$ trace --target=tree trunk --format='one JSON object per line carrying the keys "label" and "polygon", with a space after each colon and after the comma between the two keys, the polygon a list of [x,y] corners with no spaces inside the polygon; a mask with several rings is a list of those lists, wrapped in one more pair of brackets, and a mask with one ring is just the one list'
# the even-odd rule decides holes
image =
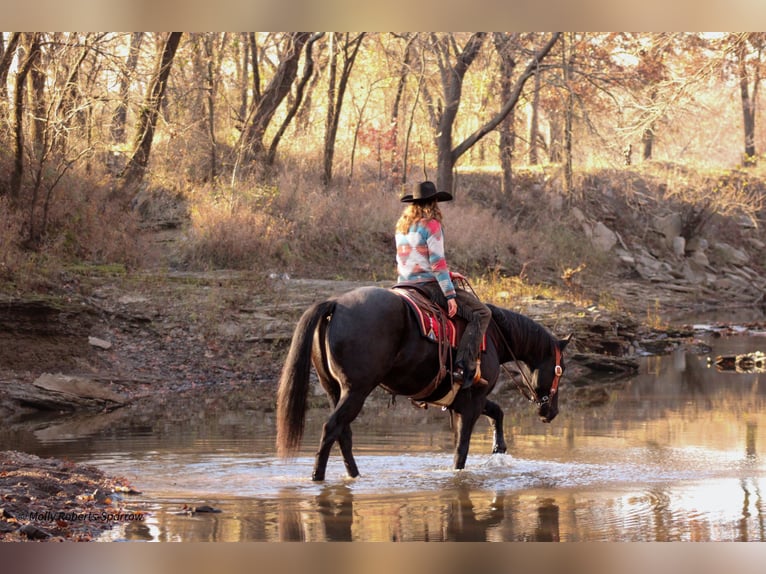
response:
{"label": "tree trunk", "polygon": [[[311,36],[309,32],[290,32],[288,36],[288,44],[284,58],[280,62],[271,80],[264,90],[262,94],[254,94],[254,98],[249,111],[245,126],[238,143],[237,161],[232,176],[232,182],[236,181],[239,176],[239,172],[248,164],[265,156],[266,149],[263,139],[266,131],[277,110],[289,92],[297,75],[298,65],[302,49]],[[254,71],[257,67],[257,63],[253,61]]]}
{"label": "tree trunk", "polygon": [[120,176],[122,183],[120,190],[124,202],[132,187],[143,179],[149,160],[154,133],[172,65],[182,34],[181,32],[173,32],[168,35],[159,57],[156,71],[147,90],[147,94],[138,119],[134,151],[125,169]]}
{"label": "tree trunk", "polygon": [[563,131],[561,119],[558,114],[551,114],[549,117],[549,161],[552,163],[561,163],[563,159]]}
{"label": "tree trunk", "polygon": [[[567,92],[566,97],[564,137],[564,191],[567,195],[571,193],[573,189],[572,142],[573,116],[574,114],[574,96],[571,84],[571,74],[574,55],[574,51],[571,46],[564,41],[562,44],[562,58],[564,85]],[[565,34],[565,39],[567,35],[572,39],[572,34]]]}
{"label": "tree trunk", "polygon": [[652,125],[643,131],[641,140],[642,144],[642,156],[643,160],[649,160],[652,158],[654,138],[654,131]]}
{"label": "tree trunk", "polygon": [[330,84],[328,88],[328,112],[324,143],[322,184],[327,187],[332,181],[332,172],[336,138],[342,105],[351,71],[365,33],[361,33],[351,40],[346,33],[343,48],[343,62],[337,88],[335,84],[337,73],[337,45],[335,51],[331,51],[330,76]]}
{"label": "tree trunk", "polygon": [[237,117],[239,122],[244,125],[246,115],[248,107],[248,85],[250,62],[250,55],[248,33],[240,33],[241,41],[238,45],[242,51],[241,56],[241,64],[239,58],[237,67],[240,92],[240,103]]}
{"label": "tree trunk", "polygon": [[215,37],[213,34],[207,34],[204,39],[204,49],[206,61],[206,98],[207,128],[210,160],[209,173],[209,181],[213,182],[217,176],[217,146],[215,134],[215,109],[216,87],[216,78],[214,62],[214,48],[213,44]]}
{"label": "tree trunk", "polygon": [[127,121],[127,114],[129,101],[130,85],[134,75],[140,53],[140,49],[143,39],[143,32],[134,32],[131,36],[129,51],[124,70],[121,75],[119,93],[119,101],[113,117],[111,128],[112,137],[114,142],[120,144],[125,143],[126,139],[126,132],[125,128]]}
{"label": "tree trunk", "polygon": [[7,84],[8,74],[21,36],[21,32],[13,32],[9,38],[8,43],[4,50],[0,59],[0,99],[1,99],[8,103],[8,93]]}
{"label": "tree trunk", "polygon": [[322,181],[324,185],[328,184],[332,177],[331,168],[334,150],[334,135],[332,132],[335,121],[336,81],[337,71],[337,37],[336,33],[331,33],[329,39],[328,91],[327,92],[327,107],[325,131],[323,150],[323,170]]}
{"label": "tree trunk", "polygon": [[307,84],[313,74],[314,66],[314,61],[312,52],[314,43],[325,35],[323,33],[316,33],[310,38],[305,47],[305,58],[303,75],[297,86],[295,99],[285,118],[273,139],[268,152],[267,161],[267,165],[272,166],[275,161],[277,148],[287,128],[295,116],[303,100],[303,95]]}
{"label": "tree trunk", "polygon": [[398,133],[399,135],[399,116],[401,103],[409,72],[413,44],[419,34],[413,34],[408,40],[405,47],[403,59],[396,90],[394,102],[392,106],[391,123],[392,132],[391,137],[393,144],[391,151],[391,175],[392,181],[398,181],[403,174],[402,170],[403,166],[399,158]]}
{"label": "tree trunk", "polygon": [[438,39],[434,33],[431,37],[433,45],[437,53],[441,73],[444,104],[438,119],[437,133],[435,137],[437,149],[437,189],[453,193],[453,174],[454,164],[457,158],[453,156],[452,147],[452,137],[454,124],[461,100],[463,83],[465,75],[481,49],[486,33],[480,32],[472,35],[458,56],[454,66],[450,61],[450,39]]}
{"label": "tree trunk", "polygon": [[[32,136],[34,156],[37,160],[41,157],[46,146],[46,132],[48,125],[48,116],[45,98],[46,76],[42,64],[42,50],[38,50],[37,56],[33,62],[29,73],[31,81],[31,106],[33,111],[32,128]],[[41,42],[43,35],[39,35]]]}
{"label": "tree trunk", "polygon": [[[502,120],[498,127],[499,135],[499,158],[502,171],[501,192],[507,201],[512,198],[512,163],[515,144],[515,131],[514,126],[515,114],[513,110]],[[500,57],[500,93],[501,101],[506,102],[511,98],[512,90],[512,77],[516,66],[516,62],[511,53],[511,42],[517,38],[518,34],[510,35],[495,33],[493,37],[496,50]]]}
{"label": "tree trunk", "polygon": [[40,57],[40,33],[33,33],[29,48],[16,76],[14,99],[14,165],[10,180],[10,196],[13,201],[18,201],[20,196],[24,167],[24,144],[23,121],[26,80],[35,61]]}
{"label": "tree trunk", "polygon": [[529,161],[530,165],[537,165],[539,162],[538,150],[539,130],[539,104],[541,84],[541,77],[539,68],[535,74],[534,90],[533,94],[529,136]]}
{"label": "tree trunk", "polygon": [[[755,98],[751,98],[749,87],[749,76],[746,59],[746,53],[747,43],[743,38],[738,45],[736,50],[738,65],[738,75],[743,116],[744,138],[744,151],[743,166],[754,166],[756,162],[755,129]],[[753,86],[757,86],[757,75]]]}

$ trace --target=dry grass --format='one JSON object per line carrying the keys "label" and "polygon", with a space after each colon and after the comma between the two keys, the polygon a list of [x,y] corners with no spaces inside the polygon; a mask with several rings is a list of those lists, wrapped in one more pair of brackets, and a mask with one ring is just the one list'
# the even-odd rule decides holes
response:
{"label": "dry grass", "polygon": [[[468,276],[483,299],[501,304],[517,298],[543,296],[589,302],[587,292],[604,304],[614,305],[603,289],[604,277],[615,269],[615,257],[594,250],[571,211],[577,205],[590,221],[605,221],[630,241],[649,245],[649,219],[664,211],[686,213],[688,223],[719,228],[747,215],[760,224],[763,212],[762,172],[700,170],[654,162],[638,167],[577,173],[575,194],[565,198],[557,188],[557,169],[516,170],[511,197],[501,194],[498,172],[462,170],[458,177],[455,201],[442,205],[449,265]],[[395,280],[394,227],[402,208],[398,191],[373,179],[324,187],[316,183],[316,169],[293,163],[271,175],[267,183],[253,179],[232,186],[208,184],[189,188],[184,194],[190,216],[178,248],[177,262],[191,269],[248,269],[260,274],[273,272],[332,279]],[[74,172],[61,187],[50,215],[49,229],[43,244],[34,252],[22,248],[26,214],[0,201],[0,280],[19,282],[22,277],[56,270],[56,262],[120,263],[133,268],[150,263],[145,235],[139,232],[138,214],[124,212],[107,200],[107,183]]]}

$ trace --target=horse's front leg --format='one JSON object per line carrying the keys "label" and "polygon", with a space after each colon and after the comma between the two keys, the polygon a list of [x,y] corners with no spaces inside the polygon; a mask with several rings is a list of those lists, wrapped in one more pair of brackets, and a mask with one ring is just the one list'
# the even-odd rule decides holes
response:
{"label": "horse's front leg", "polygon": [[464,469],[469,449],[471,436],[479,414],[472,409],[468,409],[467,412],[456,412],[456,430],[457,442],[454,460],[454,469],[459,470]]}
{"label": "horse's front leg", "polygon": [[503,424],[504,414],[500,406],[488,399],[485,404],[483,414],[489,418],[491,426],[493,430],[493,454],[498,453],[507,453],[507,448],[504,437]]}

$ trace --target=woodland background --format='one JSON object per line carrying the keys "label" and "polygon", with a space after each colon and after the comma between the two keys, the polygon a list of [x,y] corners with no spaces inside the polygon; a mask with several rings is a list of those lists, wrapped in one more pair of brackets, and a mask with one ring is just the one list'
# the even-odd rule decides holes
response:
{"label": "woodland background", "polygon": [[[445,208],[452,265],[468,273],[501,273],[536,279],[548,275],[565,282],[578,271],[599,281],[599,258],[568,228],[569,210],[597,192],[628,203],[649,186],[681,212],[684,233],[691,238],[716,216],[744,219],[759,227],[764,200],[759,164],[766,137],[759,105],[766,39],[765,33],[338,33],[322,32],[180,33],[5,33],[0,34],[0,283],[10,292],[51,288],[63,271],[83,265],[116,265],[126,269],[163,266],[200,269],[229,268],[360,278],[393,278],[393,232],[402,186],[428,177],[457,198]],[[170,229],[173,239],[156,239]]]}

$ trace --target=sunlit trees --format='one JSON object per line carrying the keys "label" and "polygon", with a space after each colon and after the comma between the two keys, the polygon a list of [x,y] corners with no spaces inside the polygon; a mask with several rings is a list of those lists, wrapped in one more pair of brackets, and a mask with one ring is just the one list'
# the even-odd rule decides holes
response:
{"label": "sunlit trees", "polygon": [[[565,40],[561,33],[324,33],[320,32],[220,33],[4,33],[0,45],[0,114],[6,171],[0,193],[17,198],[33,191],[39,176],[41,189],[57,178],[62,166],[111,179],[107,183],[127,206],[137,180],[165,177],[194,186],[203,183],[237,187],[250,178],[271,178],[283,165],[306,165],[308,176],[329,187],[374,174],[384,187],[426,174],[446,189],[452,188],[455,171],[477,162],[500,170],[499,186],[509,198],[513,191],[512,173],[527,164],[556,164],[566,168],[571,188],[571,173],[584,161],[622,162],[622,146],[632,142],[643,158],[665,157],[681,148],[676,133],[693,133],[688,124],[702,110],[695,99],[698,90],[716,91],[729,116],[719,118],[727,134],[733,134],[731,114],[737,113],[738,130],[743,130],[745,163],[754,163],[762,137],[757,124],[764,42],[762,34],[568,33]],[[704,137],[697,133],[687,138],[696,146]],[[725,98],[735,98],[741,109],[734,110]],[[346,178],[334,178],[342,164]]]}

